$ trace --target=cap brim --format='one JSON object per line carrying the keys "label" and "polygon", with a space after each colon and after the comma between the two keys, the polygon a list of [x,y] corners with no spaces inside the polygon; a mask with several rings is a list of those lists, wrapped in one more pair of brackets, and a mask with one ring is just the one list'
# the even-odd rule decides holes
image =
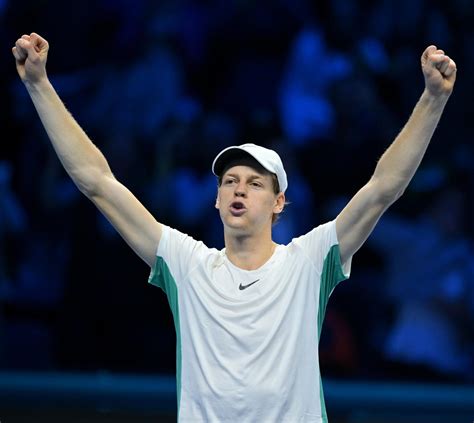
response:
{"label": "cap brim", "polygon": [[221,176],[226,169],[229,164],[236,161],[240,159],[251,159],[258,163],[259,163],[251,154],[237,147],[231,147],[222,151],[216,158],[213,164],[212,168],[212,172],[217,176]]}

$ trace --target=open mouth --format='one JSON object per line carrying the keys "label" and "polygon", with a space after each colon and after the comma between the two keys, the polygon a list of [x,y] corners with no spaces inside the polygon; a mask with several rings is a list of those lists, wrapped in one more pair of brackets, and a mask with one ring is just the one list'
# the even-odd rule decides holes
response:
{"label": "open mouth", "polygon": [[246,210],[245,206],[242,202],[236,201],[234,202],[232,202],[230,206],[230,210],[233,215],[242,215],[245,211]]}

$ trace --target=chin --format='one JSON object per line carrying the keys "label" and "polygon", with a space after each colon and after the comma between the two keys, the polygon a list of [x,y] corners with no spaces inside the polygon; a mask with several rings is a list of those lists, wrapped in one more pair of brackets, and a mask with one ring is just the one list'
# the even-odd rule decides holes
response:
{"label": "chin", "polygon": [[242,235],[247,233],[248,231],[248,226],[245,222],[238,218],[233,217],[225,219],[223,217],[222,220],[224,226],[224,230],[230,233],[238,235]]}

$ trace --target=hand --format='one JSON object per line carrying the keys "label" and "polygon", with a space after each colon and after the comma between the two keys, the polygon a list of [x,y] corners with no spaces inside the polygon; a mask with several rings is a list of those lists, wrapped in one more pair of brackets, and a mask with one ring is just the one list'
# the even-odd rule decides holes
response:
{"label": "hand", "polygon": [[421,64],[425,82],[425,86],[429,93],[435,96],[449,96],[453,89],[456,78],[456,64],[449,56],[445,55],[444,51],[436,48],[436,46],[432,45],[425,49],[421,57]]}
{"label": "hand", "polygon": [[36,33],[32,33],[29,35],[24,35],[16,41],[15,46],[11,49],[16,61],[16,67],[19,75],[23,82],[28,83],[34,83],[46,78],[46,64],[49,46],[47,41]]}

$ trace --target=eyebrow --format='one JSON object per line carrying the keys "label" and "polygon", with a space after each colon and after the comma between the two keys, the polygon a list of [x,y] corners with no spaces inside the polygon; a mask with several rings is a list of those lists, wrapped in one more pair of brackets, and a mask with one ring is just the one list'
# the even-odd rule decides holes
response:
{"label": "eyebrow", "polygon": [[[252,174],[246,179],[251,180],[260,179],[264,179],[264,175],[261,175],[257,173],[253,174]],[[224,175],[223,178],[228,177],[240,178],[240,175],[233,173],[228,173]]]}

